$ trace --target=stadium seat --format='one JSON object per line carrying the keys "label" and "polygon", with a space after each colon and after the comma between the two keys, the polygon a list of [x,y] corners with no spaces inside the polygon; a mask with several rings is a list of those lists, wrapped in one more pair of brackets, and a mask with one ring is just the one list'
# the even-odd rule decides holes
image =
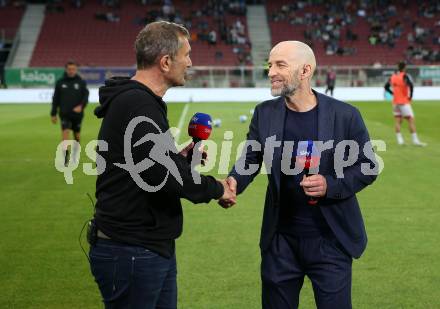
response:
{"label": "stadium seat", "polygon": [[[313,46],[319,65],[371,65],[378,62],[382,65],[395,65],[398,60],[406,59],[405,52],[409,45],[407,38],[408,33],[412,30],[413,23],[416,22],[421,26],[429,29],[434,32],[433,37],[440,36],[440,27],[434,27],[434,23],[440,18],[427,18],[420,16],[417,2],[410,2],[406,5],[399,2],[392,2],[396,5],[397,14],[393,17],[388,17],[387,24],[391,26],[398,21],[402,22],[403,26],[403,34],[396,40],[394,48],[384,45],[378,45],[372,46],[368,40],[370,33],[370,25],[365,17],[357,17],[354,25],[349,28],[357,35],[357,40],[353,41],[346,40],[346,33],[347,27],[342,27],[341,34],[338,44],[344,47],[353,48],[356,50],[354,54],[341,56],[337,55],[327,55],[323,41],[319,41],[313,40]],[[303,32],[311,27],[304,24],[291,25],[289,22],[290,17],[277,21],[273,21],[272,16],[279,13],[283,5],[290,5],[294,2],[285,0],[277,0],[273,1],[268,1],[266,6],[273,44],[286,40],[294,40],[307,41]],[[335,16],[328,12],[324,4],[314,4],[300,9],[294,10],[293,17],[304,17],[306,13]],[[439,46],[434,46],[430,39],[422,46],[434,50],[439,50]],[[412,64],[425,64],[422,60],[411,59]],[[371,9],[366,11],[367,17],[373,15],[376,11]],[[351,15],[356,17],[356,11],[352,11]]]}
{"label": "stadium seat", "polygon": [[[120,9],[110,9],[102,6],[96,1],[89,1],[80,9],[71,8],[69,1],[62,2],[64,13],[47,13],[42,28],[30,65],[34,67],[45,66],[62,66],[69,59],[74,59],[82,65],[91,66],[135,66],[135,59],[133,51],[133,44],[137,34],[142,28],[139,22],[149,10],[161,10],[161,5],[153,5],[143,6],[137,1],[123,1]],[[218,41],[215,47],[209,46],[207,42],[196,41],[192,43],[192,57],[193,65],[238,65],[237,56],[233,51],[234,46]],[[185,2],[175,1],[176,11],[180,11],[184,17],[193,15],[193,11],[205,5],[206,1],[198,0],[189,5]],[[95,18],[95,12],[109,12],[116,12],[120,17],[120,22],[106,22]],[[193,17],[193,26],[203,19],[211,27],[215,28],[216,23],[213,16],[205,16],[201,17]],[[225,15],[226,22],[228,26],[238,19],[246,26],[246,18],[242,16],[233,16]],[[221,59],[216,58],[216,52],[220,51],[222,55]],[[198,30],[194,26],[193,31]]]}

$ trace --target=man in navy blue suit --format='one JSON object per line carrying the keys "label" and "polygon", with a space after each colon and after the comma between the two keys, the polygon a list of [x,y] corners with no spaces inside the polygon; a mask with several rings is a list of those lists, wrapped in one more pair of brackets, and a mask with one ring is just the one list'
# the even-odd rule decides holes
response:
{"label": "man in navy blue suit", "polygon": [[[356,194],[376,179],[378,167],[366,127],[358,110],[352,106],[316,92],[311,87],[311,82],[316,66],[316,61],[312,50],[305,44],[296,40],[278,43],[272,50],[269,59],[269,75],[272,95],[280,97],[260,103],[256,108],[247,135],[248,144],[227,179],[230,188],[240,195],[259,172],[263,161],[268,172],[268,182],[260,242],[261,252],[262,305],[264,309],[290,309],[298,307],[300,291],[306,275],[312,282],[317,308],[342,309],[351,308],[352,259],[360,257],[366,246],[367,237]],[[309,149],[312,154],[312,161],[319,161],[319,166],[312,165],[313,175],[305,175],[302,167],[298,173],[297,166],[304,167],[304,156]],[[225,207],[231,206],[233,201],[221,200],[220,204]],[[312,140],[315,147],[308,149],[304,144],[309,145]],[[315,205],[309,199],[319,200]]]}

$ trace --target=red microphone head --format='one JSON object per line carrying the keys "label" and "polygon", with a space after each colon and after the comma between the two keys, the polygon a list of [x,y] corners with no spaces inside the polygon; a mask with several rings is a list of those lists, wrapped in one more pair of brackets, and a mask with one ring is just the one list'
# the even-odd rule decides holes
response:
{"label": "red microphone head", "polygon": [[296,160],[297,164],[304,167],[304,170],[307,175],[310,169],[312,169],[317,168],[320,164],[320,156],[319,156],[314,152],[316,151],[313,147],[313,142],[311,141],[301,141],[298,145]]}
{"label": "red microphone head", "polygon": [[207,140],[209,137],[211,133],[212,129],[212,121],[210,115],[202,113],[196,113],[191,119],[188,128],[188,132],[189,136],[193,137],[194,140]]}

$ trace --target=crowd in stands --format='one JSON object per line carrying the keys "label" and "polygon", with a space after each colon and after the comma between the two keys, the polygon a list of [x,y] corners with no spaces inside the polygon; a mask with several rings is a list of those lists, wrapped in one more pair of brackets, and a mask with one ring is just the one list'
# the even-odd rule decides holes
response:
{"label": "crowd in stands", "polygon": [[[374,1],[364,0],[353,1],[333,0],[302,0],[298,1],[275,0],[266,1],[269,23],[272,28],[272,43],[286,39],[296,39],[303,40],[314,48],[315,52],[324,59],[325,64],[332,63],[332,59],[351,59],[347,64],[354,64],[358,61],[363,64],[393,64],[399,57],[410,64],[427,64],[440,62],[440,1],[434,0],[416,2],[409,0],[378,0]],[[137,29],[153,21],[166,20],[182,24],[189,29],[193,43],[212,54],[219,65],[225,59],[234,58],[235,64],[252,65],[251,50],[246,20],[246,0],[240,0],[125,0],[48,0],[46,8],[48,13],[58,12],[62,13],[66,10],[90,8],[93,2],[92,17],[99,23],[110,23],[116,26],[126,23]],[[130,5],[139,7],[138,13],[124,14],[124,8]],[[0,0],[0,7],[4,5],[25,3],[25,1]],[[344,64],[347,60],[342,60],[334,64]],[[278,23],[278,27],[272,27]],[[279,34],[285,32],[284,36]]]}
{"label": "crowd in stands", "polygon": [[412,13],[407,10],[399,10],[404,16],[400,16],[398,8],[394,4],[390,3],[382,10],[378,10],[366,18],[371,26],[370,30],[369,43],[374,46],[379,44],[388,46],[391,50],[396,46],[396,42],[401,39],[407,41],[407,48],[405,52],[406,61],[410,63],[416,60],[422,60],[425,62],[440,62],[440,54],[437,47],[440,43],[439,35],[440,13],[440,2],[436,1],[423,1],[417,8],[417,17],[433,21],[437,18],[437,23],[431,22],[436,26],[433,28],[421,25],[420,22],[413,21],[404,25],[401,20],[411,20]]}
{"label": "crowd in stands", "polygon": [[[230,45],[231,49],[236,56],[236,65],[248,65],[252,64],[250,50],[251,46],[247,35],[245,22],[243,22],[246,12],[246,2],[242,0],[229,1],[223,0],[209,0],[205,1],[197,0],[185,0],[181,1],[163,0],[136,0],[139,5],[139,16],[133,17],[133,24],[137,26],[144,26],[149,23],[156,21],[165,20],[185,25],[190,32],[192,42],[199,42],[214,47],[219,43]],[[121,20],[121,13],[124,7],[124,1],[116,0],[99,0],[100,4],[100,10],[95,12],[94,17],[97,20],[112,23],[119,23]],[[65,1],[61,0],[51,0],[46,7],[48,13],[57,12],[62,13],[65,9]],[[81,9],[87,2],[83,0],[72,0],[69,5],[74,8]],[[223,51],[212,48],[212,52],[220,62],[223,58]]]}
{"label": "crowd in stands", "polygon": [[[370,1],[366,0],[354,1],[330,1],[311,0],[307,1],[298,1],[279,5],[278,9],[272,10],[269,20],[273,22],[286,22],[294,26],[306,26],[303,32],[304,40],[314,48],[323,48],[326,55],[355,55],[359,52],[357,46],[365,47],[361,42],[367,41],[373,53],[376,46],[387,47],[389,51],[396,50],[409,63],[418,62],[430,63],[440,61],[439,47],[440,43],[440,2],[435,0],[422,1],[418,3],[408,0],[397,1],[385,0]],[[365,23],[369,29],[366,37],[364,33],[358,33],[360,26]]]}
{"label": "crowd in stands", "polygon": [[[237,19],[231,23],[225,18],[228,16],[246,16],[246,6],[245,1],[240,1],[210,0],[206,1],[204,6],[191,11],[189,14],[184,14],[177,8],[173,4],[172,0],[164,0],[161,10],[148,10],[145,17],[136,21],[139,24],[144,25],[155,21],[164,20],[182,24],[191,32],[191,42],[204,42],[210,46],[214,46],[220,41],[232,46],[232,49],[237,56],[237,64],[251,64],[250,47],[251,47],[249,39],[247,38],[245,26],[241,20]],[[221,51],[217,51],[215,56],[220,60],[223,56]],[[155,1],[142,0],[141,3],[147,5]],[[188,6],[192,6],[192,1],[186,0]],[[208,16],[213,17],[214,22],[210,19],[206,18]]]}
{"label": "crowd in stands", "polygon": [[406,55],[407,59],[421,59],[426,62],[440,62],[440,2],[436,1],[427,2],[423,2],[418,8],[418,16],[428,20],[436,20],[433,27],[423,26],[416,22],[413,22],[411,31],[408,33],[407,38],[409,45],[406,51]]}
{"label": "crowd in stands", "polygon": [[[64,1],[62,0],[48,0],[46,4],[46,12],[60,12],[60,13],[64,12],[65,8],[64,7]],[[113,9],[117,9],[121,8],[120,1],[121,0],[98,0],[103,7]],[[70,6],[74,8],[80,9],[81,8],[86,4],[86,0],[70,0]],[[97,12],[97,15],[105,15],[105,13],[103,13]],[[108,12],[113,14],[114,15],[118,15],[114,12]],[[101,17],[98,19],[102,19]]]}
{"label": "crowd in stands", "polygon": [[287,21],[292,25],[304,25],[308,27],[303,31],[305,42],[313,48],[317,42],[323,42],[326,55],[350,55],[356,53],[356,49],[352,47],[343,45],[341,40],[345,30],[346,41],[357,41],[358,35],[352,30],[353,26],[353,17],[350,10],[345,3],[323,2],[324,11],[314,12],[310,10],[303,12],[307,7],[311,6],[312,1],[299,1],[290,4],[286,4],[281,6],[279,11],[273,13],[271,17],[271,21]]}
{"label": "crowd in stands", "polygon": [[0,0],[0,8],[5,7],[8,5],[10,5],[16,8],[25,7],[26,3],[26,1],[22,0]]}

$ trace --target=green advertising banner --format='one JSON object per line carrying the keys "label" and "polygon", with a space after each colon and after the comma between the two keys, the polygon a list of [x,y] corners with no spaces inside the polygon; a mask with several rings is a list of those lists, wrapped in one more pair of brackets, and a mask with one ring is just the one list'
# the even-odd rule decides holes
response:
{"label": "green advertising banner", "polygon": [[58,79],[62,76],[64,72],[64,68],[5,68],[5,82],[8,87],[22,87],[26,88],[31,87],[53,87]]}
{"label": "green advertising banner", "polygon": [[421,79],[429,79],[436,82],[440,81],[440,68],[436,67],[431,67],[423,68],[424,67],[420,68],[420,75],[419,75]]}

